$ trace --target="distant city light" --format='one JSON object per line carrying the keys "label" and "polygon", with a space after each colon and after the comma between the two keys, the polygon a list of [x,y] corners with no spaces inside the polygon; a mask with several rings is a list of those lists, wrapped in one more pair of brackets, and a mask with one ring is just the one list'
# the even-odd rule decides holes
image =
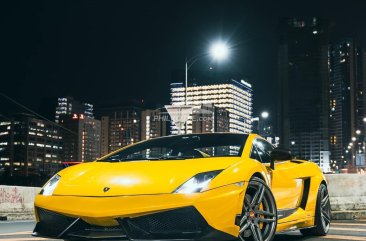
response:
{"label": "distant city light", "polygon": [[360,130],[356,130],[356,134],[359,135],[361,134],[361,131]]}

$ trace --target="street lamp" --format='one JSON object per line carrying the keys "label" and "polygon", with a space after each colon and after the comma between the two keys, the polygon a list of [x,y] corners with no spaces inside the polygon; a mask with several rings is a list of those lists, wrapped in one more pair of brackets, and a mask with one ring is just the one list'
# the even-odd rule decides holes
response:
{"label": "street lamp", "polygon": [[263,111],[261,114],[261,116],[263,119],[267,119],[269,117],[269,113],[267,111]]}
{"label": "street lamp", "polygon": [[210,52],[214,59],[219,60],[221,60],[227,58],[228,54],[229,54],[229,50],[225,43],[221,42],[216,42],[218,43],[214,43],[211,47]]}
{"label": "street lamp", "polygon": [[[185,96],[184,105],[166,105],[165,107],[178,129],[178,134],[181,134],[182,127],[187,121],[192,111],[193,106],[188,106],[188,93],[187,95],[188,87],[188,71],[196,61],[200,58],[211,54],[215,60],[219,60],[223,59],[227,57],[229,53],[229,49],[226,44],[221,42],[218,42],[212,45],[209,52],[201,53],[190,58],[185,60]],[[185,127],[185,133],[187,133],[187,124]]]}
{"label": "street lamp", "polygon": [[213,59],[218,60],[222,60],[227,58],[229,54],[229,48],[225,43],[221,42],[217,42],[213,44],[212,45],[209,52],[210,53],[203,53],[196,55],[189,59],[186,59],[185,66],[185,105],[187,105],[187,99],[188,79],[188,71],[196,61],[200,58],[208,55],[209,54],[211,55]]}

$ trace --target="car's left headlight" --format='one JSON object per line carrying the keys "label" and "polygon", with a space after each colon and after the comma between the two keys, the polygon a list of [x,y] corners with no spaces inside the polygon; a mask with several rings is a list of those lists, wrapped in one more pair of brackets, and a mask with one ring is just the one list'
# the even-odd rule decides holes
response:
{"label": "car's left headlight", "polygon": [[56,174],[48,181],[41,191],[40,194],[46,196],[51,196],[53,193],[58,184],[61,177],[60,175]]}
{"label": "car's left headlight", "polygon": [[206,188],[213,178],[214,178],[223,170],[217,170],[213,171],[201,173],[200,173],[191,178],[175,190],[174,193],[186,194],[197,193],[202,191]]}

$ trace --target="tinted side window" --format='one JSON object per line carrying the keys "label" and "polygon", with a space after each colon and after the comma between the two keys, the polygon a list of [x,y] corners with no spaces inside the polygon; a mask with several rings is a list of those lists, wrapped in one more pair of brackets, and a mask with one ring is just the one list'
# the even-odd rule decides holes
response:
{"label": "tinted side window", "polygon": [[270,163],[270,154],[274,148],[272,145],[265,141],[260,139],[256,139],[254,142],[254,144],[256,147],[258,151],[258,155],[259,155],[262,161],[262,163]]}

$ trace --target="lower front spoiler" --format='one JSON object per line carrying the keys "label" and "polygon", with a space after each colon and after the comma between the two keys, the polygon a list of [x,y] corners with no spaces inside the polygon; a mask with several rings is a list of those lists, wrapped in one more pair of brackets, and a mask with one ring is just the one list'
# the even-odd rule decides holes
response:
{"label": "lower front spoiler", "polygon": [[211,227],[197,210],[193,206],[187,207],[131,218],[117,218],[118,226],[111,226],[105,227],[101,226],[91,225],[79,218],[74,218],[40,208],[36,207],[39,220],[33,232],[33,236],[38,236],[42,237],[66,239],[75,239],[79,240],[86,239],[108,239],[131,240],[157,240],[168,239],[172,240],[176,239],[183,240],[226,240],[235,239],[236,237],[215,229]]}

